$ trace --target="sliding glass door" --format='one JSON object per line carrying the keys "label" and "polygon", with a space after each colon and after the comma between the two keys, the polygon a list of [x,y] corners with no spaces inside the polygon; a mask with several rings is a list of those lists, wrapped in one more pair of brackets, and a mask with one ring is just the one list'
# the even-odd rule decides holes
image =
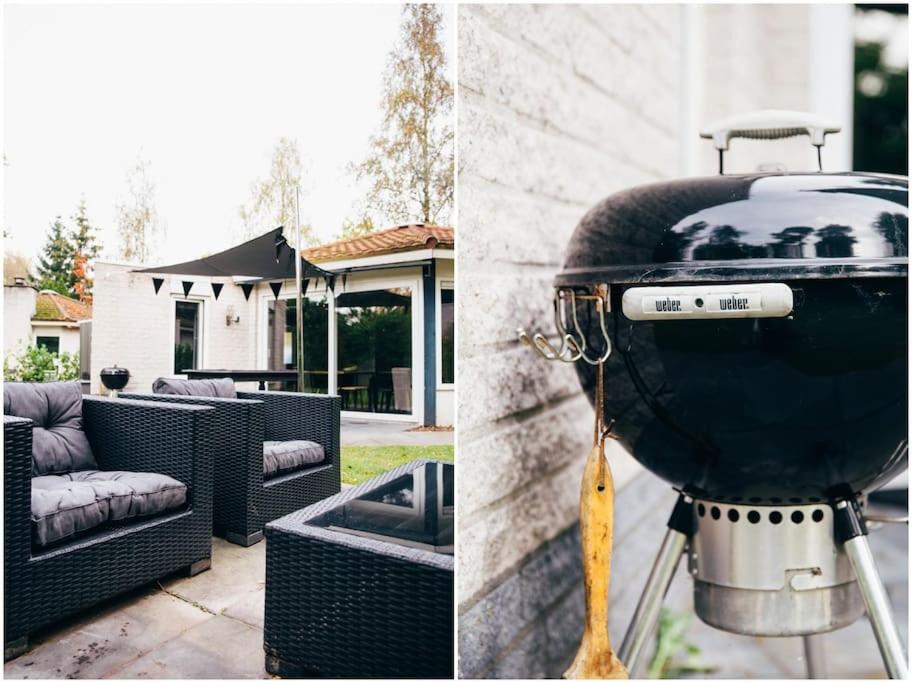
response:
{"label": "sliding glass door", "polygon": [[[328,393],[328,338],[329,306],[327,301],[304,298],[303,303],[303,350],[304,386],[301,391],[312,393]],[[299,356],[296,340],[296,300],[293,298],[268,301],[267,358],[267,369],[296,371]],[[296,379],[274,384],[275,388],[294,390]]]}
{"label": "sliding glass door", "polygon": [[406,287],[339,294],[336,299],[337,347],[338,351],[337,390],[342,399],[342,409],[350,411],[395,414],[412,414],[413,408],[412,289]]}

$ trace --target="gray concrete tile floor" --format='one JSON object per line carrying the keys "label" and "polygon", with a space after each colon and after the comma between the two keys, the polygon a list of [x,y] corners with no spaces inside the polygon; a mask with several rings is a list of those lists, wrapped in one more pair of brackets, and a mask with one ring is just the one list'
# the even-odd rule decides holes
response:
{"label": "gray concrete tile floor", "polygon": [[32,650],[5,665],[4,677],[14,679],[75,678],[269,678],[264,668],[263,632],[265,541],[248,548],[241,548],[214,537],[212,569],[191,578],[172,577],[81,613],[78,617],[48,629],[37,636]]}
{"label": "gray concrete tile floor", "polygon": [[452,445],[454,441],[454,434],[453,430],[432,432],[424,431],[411,431],[418,423],[398,422],[385,422],[358,418],[346,417],[342,419],[342,429],[341,440],[343,446],[356,445]]}

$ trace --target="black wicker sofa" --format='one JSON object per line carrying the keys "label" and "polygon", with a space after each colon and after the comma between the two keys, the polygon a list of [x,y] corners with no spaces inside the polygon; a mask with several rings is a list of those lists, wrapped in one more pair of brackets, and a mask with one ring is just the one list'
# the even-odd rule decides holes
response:
{"label": "black wicker sofa", "polygon": [[169,402],[184,405],[204,405],[215,409],[215,430],[217,445],[215,472],[213,533],[235,544],[249,546],[263,540],[263,527],[268,522],[340,492],[340,397],[319,394],[263,391],[248,392],[236,391],[232,379],[212,379],[192,380],[161,378],[155,382],[152,394],[121,394],[125,398]]}
{"label": "black wicker sofa", "polygon": [[26,652],[30,633],[89,606],[179,570],[193,575],[211,566],[213,427],[214,410],[199,406],[183,406],[83,396],[78,383],[7,383],[4,389],[4,595],[5,661]]}

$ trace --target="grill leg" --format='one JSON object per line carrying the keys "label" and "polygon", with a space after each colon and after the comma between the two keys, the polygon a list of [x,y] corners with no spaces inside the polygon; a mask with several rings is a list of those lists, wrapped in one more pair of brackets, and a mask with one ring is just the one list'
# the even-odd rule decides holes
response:
{"label": "grill leg", "polygon": [[894,620],[886,591],[878,572],[867,539],[867,531],[857,503],[854,499],[838,501],[835,506],[837,541],[842,543],[854,571],[879,648],[888,674],[891,679],[906,679],[908,675],[908,668],[901,640]]}
{"label": "grill leg", "polygon": [[692,500],[682,495],[679,499],[669,522],[669,526],[623,641],[618,652],[618,656],[633,677],[643,647],[656,628],[662,603],[675,573],[689,535],[687,530],[692,528]]}
{"label": "grill leg", "polygon": [[803,641],[808,679],[823,679],[827,678],[822,637],[821,635],[804,635]]}

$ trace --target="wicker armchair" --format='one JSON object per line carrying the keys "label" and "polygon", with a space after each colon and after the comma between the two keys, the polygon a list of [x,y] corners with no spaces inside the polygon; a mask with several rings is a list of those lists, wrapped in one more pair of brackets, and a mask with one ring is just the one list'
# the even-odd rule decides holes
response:
{"label": "wicker armchair", "polygon": [[[263,391],[238,392],[236,399],[165,394],[121,394],[127,398],[214,407],[217,457],[215,472],[213,533],[235,544],[249,546],[263,540],[263,527],[268,522],[340,492],[340,397],[320,394]],[[319,464],[269,478],[263,475],[263,441],[310,440],[324,447],[325,459]]]}
{"label": "wicker armchair", "polygon": [[175,478],[188,486],[187,504],[178,510],[115,527],[101,529],[46,549],[33,544],[30,501],[33,471],[32,420],[4,415],[4,484],[5,660],[27,651],[29,633],[91,605],[179,570],[192,575],[209,568],[211,560],[212,492],[213,453],[211,431],[214,411],[202,407],[170,405],[86,396],[82,401],[82,423],[100,469],[155,472]]}

